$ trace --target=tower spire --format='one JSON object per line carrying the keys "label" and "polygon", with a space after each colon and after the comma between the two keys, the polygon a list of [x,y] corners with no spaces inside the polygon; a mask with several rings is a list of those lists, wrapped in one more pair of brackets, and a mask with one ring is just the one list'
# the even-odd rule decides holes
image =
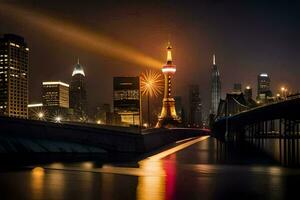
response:
{"label": "tower spire", "polygon": [[171,54],[172,47],[170,43],[170,41],[168,41],[167,52],[167,64],[172,64],[172,52]]}
{"label": "tower spire", "polygon": [[79,57],[77,57],[77,64],[79,64]]}
{"label": "tower spire", "polygon": [[171,94],[172,88],[172,78],[176,71],[176,66],[173,64],[172,59],[171,49],[172,49],[170,42],[168,42],[167,51],[167,63],[162,67],[162,71],[164,75],[165,82],[164,87],[164,96],[163,101],[162,110],[157,122],[156,127],[160,128],[161,127],[170,127],[175,126],[179,124],[179,119],[177,116],[175,106],[175,101]]}
{"label": "tower spire", "polygon": [[213,56],[213,65],[216,65],[216,57],[214,53]]}

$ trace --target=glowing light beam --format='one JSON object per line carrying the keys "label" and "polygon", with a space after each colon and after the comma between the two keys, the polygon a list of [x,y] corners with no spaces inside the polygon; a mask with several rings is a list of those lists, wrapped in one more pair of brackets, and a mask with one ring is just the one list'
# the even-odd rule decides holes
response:
{"label": "glowing light beam", "polygon": [[94,52],[94,53],[109,56],[113,58],[119,59],[127,62],[136,64],[142,67],[150,66],[150,67],[159,69],[163,63],[157,60],[119,42],[100,33],[96,33],[83,28],[81,28],[70,23],[62,22],[62,20],[53,18],[36,12],[31,9],[30,10],[25,8],[10,4],[4,3],[0,3],[0,14],[6,16],[25,23],[25,27],[28,25],[32,25],[33,27],[38,29],[43,32],[50,37],[54,38],[78,47],[84,49]]}

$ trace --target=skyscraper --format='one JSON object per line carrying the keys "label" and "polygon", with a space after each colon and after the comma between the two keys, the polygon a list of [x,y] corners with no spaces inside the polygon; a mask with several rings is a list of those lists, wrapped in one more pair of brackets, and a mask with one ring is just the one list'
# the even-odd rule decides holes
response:
{"label": "skyscraper", "polygon": [[171,84],[172,76],[175,74],[176,70],[176,66],[173,64],[171,52],[172,48],[169,42],[167,49],[167,63],[163,66],[162,71],[164,75],[165,84],[164,89],[164,96],[163,101],[162,110],[157,123],[156,126],[157,128],[164,127],[175,126],[179,124],[179,120],[176,113],[175,102],[175,101],[171,94],[171,90],[172,82]]}
{"label": "skyscraper", "polygon": [[51,120],[55,120],[55,118],[59,116],[60,117],[64,116],[65,118],[68,114],[69,106],[69,85],[65,83],[58,81],[53,81],[49,82],[43,82],[42,85],[42,103],[47,115],[46,118]]}
{"label": "skyscraper", "polygon": [[99,124],[109,124],[109,118],[108,120],[110,113],[111,115],[111,109],[110,104],[105,103],[98,106],[94,109],[94,118],[96,123]]}
{"label": "skyscraper", "polygon": [[0,38],[0,115],[4,115],[13,117],[28,118],[28,94],[29,60],[28,56],[29,52],[29,49],[23,38],[19,36],[11,34],[4,34],[4,38]]}
{"label": "skyscraper", "polygon": [[190,110],[189,115],[190,113],[189,122],[190,126],[195,127],[202,127],[202,107],[200,95],[199,90],[199,85],[190,85],[189,88],[189,106]]}
{"label": "skyscraper", "polygon": [[250,86],[246,86],[245,90],[244,91],[244,95],[246,99],[252,99],[252,88]]}
{"label": "skyscraper", "polygon": [[182,122],[184,122],[185,118],[184,120],[185,115],[184,117],[184,111],[182,101],[182,97],[180,96],[176,96],[174,97],[175,103],[176,113],[178,117],[178,119]]}
{"label": "skyscraper", "polygon": [[113,107],[114,113],[121,116],[121,122],[122,124],[133,125],[140,125],[140,82],[139,77],[114,77],[113,80]]}
{"label": "skyscraper", "polygon": [[86,121],[88,113],[87,112],[87,96],[85,78],[85,74],[82,66],[79,62],[79,58],[77,64],[74,65],[74,69],[72,74],[72,78],[70,86],[70,98],[69,96],[70,102],[70,108],[73,109],[74,113],[74,119],[80,121]]}
{"label": "skyscraper", "polygon": [[65,83],[58,81],[53,81],[49,82],[43,82],[42,85],[42,102],[43,106],[49,106],[69,108],[69,85]]}
{"label": "skyscraper", "polygon": [[211,114],[216,115],[218,110],[218,107],[221,96],[221,87],[220,74],[218,68],[216,64],[216,58],[214,54],[213,56],[213,64],[211,74],[211,105],[210,112]]}
{"label": "skyscraper", "polygon": [[267,98],[272,96],[272,93],[270,87],[271,81],[269,75],[265,73],[262,73],[258,75],[258,79],[257,92],[257,100],[261,101],[265,101]]}
{"label": "skyscraper", "polygon": [[241,93],[242,91],[242,84],[240,83],[234,83],[233,88],[233,92],[236,93]]}

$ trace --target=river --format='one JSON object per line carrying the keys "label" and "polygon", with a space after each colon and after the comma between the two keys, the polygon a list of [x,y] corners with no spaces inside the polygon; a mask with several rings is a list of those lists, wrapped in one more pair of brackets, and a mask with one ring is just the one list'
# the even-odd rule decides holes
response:
{"label": "river", "polygon": [[7,199],[60,200],[109,199],[169,200],[174,199],[258,199],[295,199],[294,196],[299,194],[300,169],[284,167],[278,161],[268,154],[264,154],[248,145],[226,144],[208,136],[203,137],[182,141],[159,152],[130,162],[122,161],[106,162],[95,160],[72,162],[56,162],[40,165],[23,166],[14,170],[2,169],[0,177],[0,199]]}

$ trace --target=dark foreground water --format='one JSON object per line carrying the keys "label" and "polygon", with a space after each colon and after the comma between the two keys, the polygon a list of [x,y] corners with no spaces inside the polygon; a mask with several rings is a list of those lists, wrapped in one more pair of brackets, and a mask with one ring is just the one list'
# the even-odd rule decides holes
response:
{"label": "dark foreground water", "polygon": [[278,162],[267,155],[254,151],[248,146],[243,144],[238,146],[219,142],[212,138],[202,138],[195,140],[188,141],[170,149],[136,162],[107,164],[92,161],[72,163],[53,163],[41,166],[33,166],[18,170],[3,170],[0,174],[0,199],[34,199],[38,200],[61,199],[81,200],[86,199],[136,199],[151,200],[174,199],[256,199],[299,199],[294,195],[299,195],[300,187],[300,170],[293,168],[285,168],[280,166]]}

